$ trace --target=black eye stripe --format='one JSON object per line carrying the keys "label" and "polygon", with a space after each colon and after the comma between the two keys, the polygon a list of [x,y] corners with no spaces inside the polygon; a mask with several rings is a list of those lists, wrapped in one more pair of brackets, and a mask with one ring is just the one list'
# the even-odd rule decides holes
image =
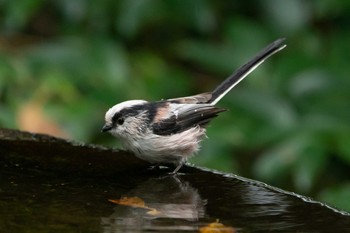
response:
{"label": "black eye stripe", "polygon": [[119,112],[113,115],[115,116],[112,117],[112,121],[114,124],[117,120],[118,122],[118,119],[122,117],[122,114]]}
{"label": "black eye stripe", "polygon": [[118,119],[121,115],[120,113],[115,113],[113,117],[112,116],[112,120],[114,120]]}
{"label": "black eye stripe", "polygon": [[121,119],[123,122],[127,117],[139,115],[141,112],[145,112],[148,116],[148,118],[147,123],[148,123],[152,122],[157,112],[157,109],[160,107],[166,106],[167,103],[163,101],[157,101],[159,102],[148,103],[139,105],[135,105],[131,107],[122,109],[122,110],[116,113],[115,114],[112,118],[112,120],[113,124],[117,124],[121,125],[123,123],[117,122]]}
{"label": "black eye stripe", "polygon": [[122,109],[122,110],[114,114],[114,115],[112,118],[113,125],[117,123],[121,125],[122,124],[121,122],[122,120],[124,124],[125,117],[126,118],[131,116],[135,116],[137,115],[141,112],[145,110],[145,106],[143,105],[136,105],[129,108]]}

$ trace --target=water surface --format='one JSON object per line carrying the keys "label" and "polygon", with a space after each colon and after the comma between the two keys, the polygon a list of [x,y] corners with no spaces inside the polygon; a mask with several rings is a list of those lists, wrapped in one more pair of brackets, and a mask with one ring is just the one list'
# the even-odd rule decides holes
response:
{"label": "water surface", "polygon": [[9,137],[0,133],[0,232],[101,232],[105,233],[122,232],[293,232],[350,232],[350,217],[347,213],[336,210],[307,198],[283,191],[261,183],[229,174],[214,172],[193,167],[184,167],[177,176],[169,175],[170,169],[148,169],[148,164],[131,159],[129,155],[90,146],[78,145],[48,137],[24,136]]}

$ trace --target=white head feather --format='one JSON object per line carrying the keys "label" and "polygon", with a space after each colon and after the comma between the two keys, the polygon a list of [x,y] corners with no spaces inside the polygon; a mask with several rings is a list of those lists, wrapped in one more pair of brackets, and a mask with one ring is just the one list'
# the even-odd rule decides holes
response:
{"label": "white head feather", "polygon": [[108,110],[105,115],[105,122],[108,123],[112,123],[112,119],[115,114],[123,109],[131,107],[137,105],[143,104],[147,102],[148,101],[142,100],[129,100],[115,105]]}

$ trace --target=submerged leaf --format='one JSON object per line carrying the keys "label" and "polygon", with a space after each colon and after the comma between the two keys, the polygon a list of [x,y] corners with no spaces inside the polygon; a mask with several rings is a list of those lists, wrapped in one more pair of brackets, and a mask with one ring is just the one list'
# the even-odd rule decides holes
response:
{"label": "submerged leaf", "polygon": [[217,218],[216,222],[211,223],[204,227],[201,227],[200,229],[200,233],[235,233],[236,231],[233,227],[227,226],[223,225],[225,224],[220,223],[218,219]]}
{"label": "submerged leaf", "polygon": [[145,209],[150,210],[145,213],[152,216],[158,216],[162,213],[155,208],[147,207],[144,200],[138,197],[123,197],[120,199],[109,199],[108,201],[113,203],[115,204],[127,206],[132,207]]}
{"label": "submerged leaf", "polygon": [[145,208],[149,208],[145,206],[145,203],[141,198],[137,197],[123,197],[120,199],[111,199],[107,200],[115,204],[123,205],[132,207]]}

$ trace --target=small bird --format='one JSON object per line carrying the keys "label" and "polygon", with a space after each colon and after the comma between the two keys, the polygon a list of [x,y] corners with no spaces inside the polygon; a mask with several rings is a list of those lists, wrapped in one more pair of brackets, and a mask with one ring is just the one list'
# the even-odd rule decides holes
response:
{"label": "small bird", "polygon": [[212,91],[191,96],[150,102],[145,100],[129,100],[115,105],[108,110],[105,115],[105,123],[101,132],[108,132],[120,140],[125,149],[129,150],[135,154],[139,158],[154,164],[166,164],[173,163],[176,167],[173,173],[175,174],[189,158],[199,151],[200,146],[200,142],[206,135],[206,128],[209,122],[220,113],[227,110],[215,106],[229,91],[269,57],[286,47],[285,39],[283,38],[273,42],[260,51],[254,58],[237,70]]}

